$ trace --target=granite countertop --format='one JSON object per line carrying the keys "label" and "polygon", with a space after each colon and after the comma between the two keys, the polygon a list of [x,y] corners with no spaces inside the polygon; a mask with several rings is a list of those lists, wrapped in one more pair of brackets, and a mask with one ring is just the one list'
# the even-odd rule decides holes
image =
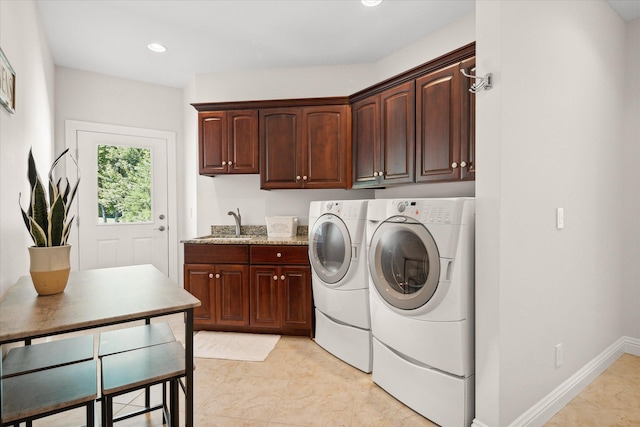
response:
{"label": "granite countertop", "polygon": [[308,245],[308,226],[297,226],[297,236],[281,238],[268,237],[266,226],[241,226],[241,237],[235,237],[235,226],[221,226],[211,225],[211,235],[202,236],[190,239],[182,240],[181,243],[194,244],[236,244],[259,245]]}

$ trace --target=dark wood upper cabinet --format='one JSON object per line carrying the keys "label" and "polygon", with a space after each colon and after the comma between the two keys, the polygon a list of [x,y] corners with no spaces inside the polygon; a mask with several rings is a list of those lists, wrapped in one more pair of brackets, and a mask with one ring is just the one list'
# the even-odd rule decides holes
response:
{"label": "dark wood upper cabinet", "polygon": [[259,174],[258,115],[257,110],[234,110],[228,111],[199,112],[199,172],[203,175],[232,174]]}
{"label": "dark wood upper cabinet", "polygon": [[380,95],[381,103],[381,150],[382,170],[381,181],[382,185],[408,183],[413,182],[414,176],[415,128],[415,87],[414,82],[408,82],[387,90]]}
{"label": "dark wood upper cabinet", "polygon": [[394,184],[411,183],[414,179],[415,121],[415,95],[414,82],[412,81],[391,88],[377,94],[353,103],[353,188],[379,187]]}
{"label": "dark wood upper cabinet", "polygon": [[417,142],[416,150],[417,168],[416,182],[445,181],[459,178],[460,148],[461,90],[460,83],[462,77],[459,71],[459,64],[455,64],[417,79],[416,84]]}
{"label": "dark wood upper cabinet", "polygon": [[260,109],[261,189],[311,188],[348,188],[351,182],[350,169],[350,136],[349,132],[350,112],[348,105],[328,105],[291,108]]}
{"label": "dark wood upper cabinet", "polygon": [[200,173],[206,175],[226,173],[260,173],[262,189],[378,188],[399,184],[475,180],[475,95],[469,92],[472,81],[460,73],[461,68],[470,73],[475,66],[475,42],[346,97],[313,98],[191,104],[199,111]]}
{"label": "dark wood upper cabinet", "polygon": [[300,161],[302,148],[302,126],[300,125],[301,115],[299,108],[261,109],[259,115],[261,163],[261,188],[269,189],[278,188],[301,188],[301,181],[297,177],[303,177],[302,165]]}
{"label": "dark wood upper cabinet", "polygon": [[475,65],[475,58],[470,58],[419,78],[416,83],[417,121],[416,125],[417,139],[416,152],[417,182],[425,182],[465,180],[475,180],[475,95],[468,90],[472,81],[461,74],[459,70],[464,69],[468,74]]}

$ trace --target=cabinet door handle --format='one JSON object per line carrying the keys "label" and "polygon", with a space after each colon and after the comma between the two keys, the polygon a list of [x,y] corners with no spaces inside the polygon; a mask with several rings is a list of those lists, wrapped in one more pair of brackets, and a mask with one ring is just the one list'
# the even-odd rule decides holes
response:
{"label": "cabinet door handle", "polygon": [[378,172],[376,171],[374,171],[373,176],[376,177],[378,176]]}
{"label": "cabinet door handle", "polygon": [[214,277],[212,273],[211,272],[208,276],[210,277],[208,278],[213,278]]}
{"label": "cabinet door handle", "polygon": [[222,161],[222,166],[225,166],[227,164],[226,161]]}
{"label": "cabinet door handle", "polygon": [[299,181],[301,178],[302,177],[298,175],[297,177],[296,175],[296,181]]}
{"label": "cabinet door handle", "polygon": [[384,177],[384,172],[383,171],[379,171],[379,175],[380,177]]}
{"label": "cabinet door handle", "polygon": [[232,161],[228,161],[228,165],[230,166],[234,163]]}
{"label": "cabinet door handle", "polygon": [[276,255],[279,259],[280,257],[281,259],[282,255],[281,253],[277,253]]}
{"label": "cabinet door handle", "polygon": [[454,170],[455,169],[458,167],[458,164],[455,162],[453,162],[451,166]]}
{"label": "cabinet door handle", "polygon": [[285,280],[285,276],[283,275],[282,274],[280,278],[283,282]]}
{"label": "cabinet door handle", "polygon": [[278,276],[276,275],[274,275],[273,278],[274,281],[277,281],[278,280]]}
{"label": "cabinet door handle", "polygon": [[302,180],[303,179],[305,181],[307,181],[308,177],[307,179],[307,176],[303,176]]}
{"label": "cabinet door handle", "polygon": [[467,163],[464,161],[463,160],[460,164],[460,168],[461,167],[463,168],[467,166]]}
{"label": "cabinet door handle", "polygon": [[215,276],[217,280],[218,279],[220,278],[220,274],[216,274]]}

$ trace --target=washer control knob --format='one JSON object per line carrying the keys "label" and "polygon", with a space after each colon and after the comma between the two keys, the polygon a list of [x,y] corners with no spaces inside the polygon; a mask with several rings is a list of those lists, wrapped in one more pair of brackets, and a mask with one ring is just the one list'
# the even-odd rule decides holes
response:
{"label": "washer control knob", "polygon": [[327,202],[326,204],[326,208],[329,212],[332,209],[333,205],[333,203],[331,202]]}
{"label": "washer control knob", "polygon": [[398,212],[404,212],[406,207],[404,203],[400,202],[397,207]]}

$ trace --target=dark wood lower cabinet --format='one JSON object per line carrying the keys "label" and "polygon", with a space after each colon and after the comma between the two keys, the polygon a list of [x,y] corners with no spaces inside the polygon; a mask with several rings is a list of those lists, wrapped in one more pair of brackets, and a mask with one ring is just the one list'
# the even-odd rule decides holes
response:
{"label": "dark wood lower cabinet", "polygon": [[311,270],[309,265],[306,246],[248,245],[209,245],[185,244],[184,284],[186,289],[199,299],[202,305],[194,310],[194,329],[199,330],[208,330],[275,333],[293,335],[313,335],[313,310],[311,280]]}

